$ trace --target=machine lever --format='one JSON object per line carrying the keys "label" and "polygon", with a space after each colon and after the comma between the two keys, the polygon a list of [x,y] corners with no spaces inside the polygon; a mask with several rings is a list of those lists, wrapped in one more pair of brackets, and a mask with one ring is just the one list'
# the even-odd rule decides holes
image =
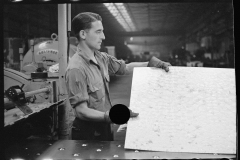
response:
{"label": "machine lever", "polygon": [[20,105],[22,104],[16,106],[25,114],[26,115],[27,115],[33,112],[31,108],[24,104]]}

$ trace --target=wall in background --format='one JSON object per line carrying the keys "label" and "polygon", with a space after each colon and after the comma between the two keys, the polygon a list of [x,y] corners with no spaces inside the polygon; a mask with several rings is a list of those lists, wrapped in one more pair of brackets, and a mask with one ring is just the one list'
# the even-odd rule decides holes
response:
{"label": "wall in background", "polygon": [[11,4],[7,5],[4,5],[3,20],[4,26],[4,37],[13,37],[24,38],[33,36],[34,37],[50,37],[52,33],[57,33],[58,29],[57,16],[57,4],[20,4],[22,5],[16,4]]}

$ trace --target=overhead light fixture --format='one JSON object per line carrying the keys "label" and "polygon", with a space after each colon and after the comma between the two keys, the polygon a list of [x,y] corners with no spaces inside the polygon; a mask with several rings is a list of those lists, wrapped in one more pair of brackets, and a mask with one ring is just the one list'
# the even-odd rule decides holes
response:
{"label": "overhead light fixture", "polygon": [[81,0],[72,0],[70,1],[75,2],[79,1]]}
{"label": "overhead light fixture", "polygon": [[15,2],[21,2],[23,0],[10,0],[8,1]]}
{"label": "overhead light fixture", "polygon": [[50,0],[40,0],[38,1],[45,2],[52,1]]}
{"label": "overhead light fixture", "polygon": [[116,19],[123,27],[127,32],[132,31],[136,31],[136,28],[133,22],[132,21],[131,17],[130,17],[128,12],[126,8],[123,3],[103,3],[111,13]]}

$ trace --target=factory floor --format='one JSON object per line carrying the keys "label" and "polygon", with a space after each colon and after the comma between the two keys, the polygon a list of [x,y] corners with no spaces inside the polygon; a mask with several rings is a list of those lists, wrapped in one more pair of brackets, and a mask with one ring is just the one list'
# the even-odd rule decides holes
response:
{"label": "factory floor", "polygon": [[[113,106],[116,104],[123,104],[128,107],[129,107],[130,101],[131,90],[132,78],[132,73],[131,75],[117,76],[111,76],[110,79],[109,87],[110,89],[110,96]],[[114,141],[125,141],[126,131],[117,132],[119,125],[113,125],[112,130],[113,128],[114,136]]]}

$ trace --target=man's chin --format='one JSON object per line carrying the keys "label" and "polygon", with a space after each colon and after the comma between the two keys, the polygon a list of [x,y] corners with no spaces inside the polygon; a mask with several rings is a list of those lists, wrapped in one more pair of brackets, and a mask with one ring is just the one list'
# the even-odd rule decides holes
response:
{"label": "man's chin", "polygon": [[92,48],[92,50],[100,50],[102,48],[100,47],[96,47]]}

